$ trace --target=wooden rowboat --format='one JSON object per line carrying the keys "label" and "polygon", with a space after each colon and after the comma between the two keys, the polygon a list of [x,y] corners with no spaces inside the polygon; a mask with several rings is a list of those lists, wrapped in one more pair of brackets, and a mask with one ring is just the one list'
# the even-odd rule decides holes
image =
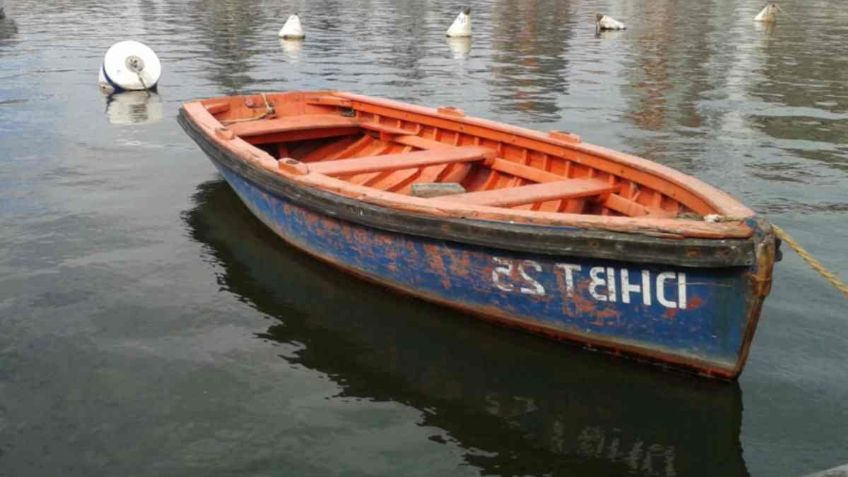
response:
{"label": "wooden rowboat", "polygon": [[487,319],[617,354],[729,379],[737,377],[745,364],[764,299],[769,292],[777,245],[771,226],[730,196],[687,175],[641,158],[584,143],[575,134],[554,131],[547,134],[465,116],[462,111],[451,107],[432,109],[347,93],[320,91],[224,97],[186,103],[180,109],[179,122],[210,158],[249,209],[285,241],[348,272],[415,296],[454,307]]}

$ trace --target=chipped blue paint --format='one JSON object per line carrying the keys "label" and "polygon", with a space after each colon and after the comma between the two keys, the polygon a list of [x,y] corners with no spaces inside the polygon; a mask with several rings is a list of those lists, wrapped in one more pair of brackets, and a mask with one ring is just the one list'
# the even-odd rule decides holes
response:
{"label": "chipped blue paint", "polygon": [[[310,253],[369,278],[435,300],[485,314],[495,314],[560,332],[570,338],[615,348],[624,345],[644,351],[646,355],[662,354],[677,358],[698,360],[709,368],[731,370],[739,360],[750,313],[748,268],[704,269],[658,266],[582,258],[526,254],[392,233],[335,219],[296,205],[261,188],[220,164],[215,163],[224,177],[254,214],[285,240]],[[625,277],[631,286],[625,290]]]}

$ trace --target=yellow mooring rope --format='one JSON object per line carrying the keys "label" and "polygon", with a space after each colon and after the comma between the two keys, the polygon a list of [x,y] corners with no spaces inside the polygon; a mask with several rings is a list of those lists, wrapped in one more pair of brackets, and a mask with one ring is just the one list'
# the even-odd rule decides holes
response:
{"label": "yellow mooring rope", "polygon": [[269,103],[266,93],[260,93],[263,100],[266,108],[265,112],[253,117],[243,118],[238,119],[226,120],[221,121],[221,124],[225,126],[237,123],[254,121],[258,120],[263,119],[268,116],[275,113],[274,107]]}
{"label": "yellow mooring rope", "polygon": [[829,270],[814,257],[803,247],[797,242],[786,232],[781,228],[773,224],[772,226],[777,236],[790,247],[812,268],[820,274],[834,287],[848,297],[848,284],[841,280],[836,274]]}

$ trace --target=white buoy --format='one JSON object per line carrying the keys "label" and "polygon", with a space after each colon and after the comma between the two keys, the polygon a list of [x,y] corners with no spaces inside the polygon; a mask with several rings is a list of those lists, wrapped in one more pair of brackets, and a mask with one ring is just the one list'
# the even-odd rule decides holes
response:
{"label": "white buoy", "polygon": [[471,36],[471,29],[470,8],[467,8],[459,13],[454,21],[446,31],[446,36],[454,38],[469,37]]}
{"label": "white buoy", "polygon": [[106,109],[107,118],[111,124],[120,125],[143,124],[155,123],[161,120],[163,116],[163,107],[161,99],[159,95],[155,93],[147,91],[124,91],[126,92],[110,94],[107,98]]}
{"label": "white buoy", "polygon": [[754,21],[767,23],[776,21],[778,12],[782,12],[782,10],[777,3],[770,3],[763,8],[754,18]]}
{"label": "white buoy", "polygon": [[614,19],[606,15],[600,13],[596,13],[596,29],[601,31],[608,30],[625,30],[627,25]]}
{"label": "white buoy", "polygon": [[150,48],[139,42],[130,40],[116,43],[107,51],[100,69],[98,82],[101,88],[117,92],[124,91],[134,91],[155,89],[161,76],[162,70],[160,60]]}
{"label": "white buoy", "polygon": [[293,14],[288,18],[286,22],[280,30],[278,36],[284,39],[291,40],[300,40],[306,38],[299,18],[297,14]]}

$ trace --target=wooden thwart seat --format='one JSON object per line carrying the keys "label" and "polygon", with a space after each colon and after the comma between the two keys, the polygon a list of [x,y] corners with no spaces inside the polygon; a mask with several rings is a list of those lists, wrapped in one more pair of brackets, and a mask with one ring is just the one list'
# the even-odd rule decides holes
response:
{"label": "wooden thwart seat", "polygon": [[607,194],[617,191],[621,187],[596,179],[569,179],[559,181],[528,185],[517,187],[482,191],[441,197],[432,200],[446,201],[471,205],[478,205],[502,207],[510,207],[546,201],[572,199]]}
{"label": "wooden thwart seat", "polygon": [[353,134],[360,131],[359,123],[356,119],[332,114],[317,114],[313,115],[287,116],[273,119],[263,119],[234,123],[226,126],[237,136],[244,138],[252,138],[249,142],[256,144],[269,143],[297,140],[312,139]]}
{"label": "wooden thwart seat", "polygon": [[[542,183],[562,181],[566,179],[564,176],[502,159],[495,159],[487,162],[490,168],[496,171],[508,174],[528,180]],[[631,199],[611,193],[606,195],[603,203],[604,207],[611,209],[624,215],[634,217],[650,215],[656,217],[673,217],[675,214],[656,207],[651,207],[641,204]],[[595,179],[597,181],[603,183],[603,181]]]}
{"label": "wooden thwart seat", "polygon": [[455,147],[446,149],[428,150],[405,153],[381,155],[339,160],[315,162],[308,164],[309,171],[332,176],[338,176],[390,170],[400,170],[452,163],[459,163],[480,161],[493,158],[496,153],[491,149],[479,147]]}
{"label": "wooden thwart seat", "polygon": [[226,126],[233,131],[235,135],[242,137],[248,137],[283,132],[304,130],[311,129],[321,129],[345,127],[359,127],[357,119],[337,115],[325,114],[313,115],[290,116],[271,119],[264,119],[235,123]]}

